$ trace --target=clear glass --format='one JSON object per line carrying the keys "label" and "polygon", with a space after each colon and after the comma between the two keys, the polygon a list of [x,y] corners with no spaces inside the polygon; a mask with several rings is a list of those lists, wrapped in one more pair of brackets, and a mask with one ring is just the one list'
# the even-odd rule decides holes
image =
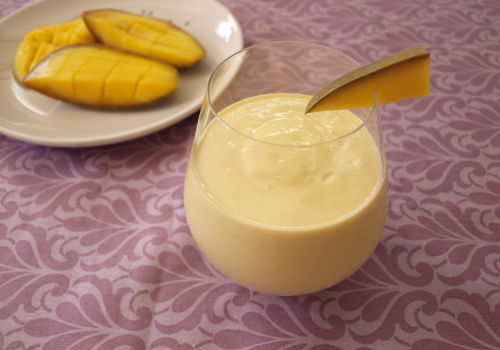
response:
{"label": "clear glass", "polygon": [[[272,133],[261,139],[256,136],[252,112],[236,114],[237,125],[225,119],[234,104],[250,108],[250,101],[259,96],[277,96],[287,101],[295,96],[311,96],[329,83],[359,66],[353,59],[335,49],[304,42],[272,42],[247,48],[229,57],[216,68],[209,81],[199,120],[187,170],[185,186],[185,210],[191,232],[201,251],[219,272],[242,286],[262,293],[278,295],[297,295],[315,292],[332,286],[346,278],[363,265],[378,244],[384,227],[387,213],[387,195],[386,165],[380,117],[375,98],[373,108],[352,110],[357,122],[349,131],[324,141],[308,142],[293,126],[288,133],[300,135],[296,142],[283,141]],[[304,119],[315,117],[313,112]]]}

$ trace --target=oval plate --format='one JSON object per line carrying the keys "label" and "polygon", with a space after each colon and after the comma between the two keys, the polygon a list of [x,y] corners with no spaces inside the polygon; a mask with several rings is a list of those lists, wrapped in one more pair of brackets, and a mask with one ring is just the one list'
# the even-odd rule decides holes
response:
{"label": "oval plate", "polygon": [[[26,7],[0,21],[0,133],[15,139],[39,145],[63,147],[84,147],[105,145],[129,140],[152,133],[172,125],[196,112],[201,106],[209,76],[218,64],[227,57],[243,48],[243,35],[238,21],[226,7],[213,0],[77,0],[42,0]],[[99,111],[77,107],[52,99],[20,85],[14,79],[12,73],[12,64],[17,48],[27,33],[39,27],[68,21],[79,17],[83,11],[100,8],[114,8],[140,14],[144,14],[170,21],[195,37],[207,52],[206,58],[198,65],[181,71],[181,85],[176,92],[158,104],[147,108],[127,111]]]}

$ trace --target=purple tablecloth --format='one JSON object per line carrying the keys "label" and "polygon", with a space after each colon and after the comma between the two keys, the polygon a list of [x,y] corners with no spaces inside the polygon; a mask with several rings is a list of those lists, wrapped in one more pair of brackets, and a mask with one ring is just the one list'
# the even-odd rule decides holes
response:
{"label": "purple tablecloth", "polygon": [[[431,97],[382,106],[390,192],[389,217],[380,243],[366,264],[348,279],[325,291],[301,297],[277,297],[252,292],[225,279],[202,257],[188,230],[183,205],[184,175],[198,115],[150,136],[115,145],[82,149],[62,149],[31,145],[0,135],[0,349],[242,349],[265,350],[334,349],[500,349],[500,0],[335,0],[313,1],[221,0],[240,21],[247,45],[277,40],[299,40],[324,44],[346,52],[364,65],[406,48],[421,45],[431,52],[432,82]],[[0,19],[31,1],[23,0],[0,0]]]}

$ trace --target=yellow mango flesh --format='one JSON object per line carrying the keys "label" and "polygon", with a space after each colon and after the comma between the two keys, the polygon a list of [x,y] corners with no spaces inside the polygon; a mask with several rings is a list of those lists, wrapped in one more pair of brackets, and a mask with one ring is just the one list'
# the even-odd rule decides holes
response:
{"label": "yellow mango flesh", "polygon": [[141,107],[151,104],[173,93],[179,85],[179,74],[175,67],[165,63],[120,51],[98,44],[69,45],[57,51],[47,57],[26,76],[24,83],[31,88],[46,95],[72,104],[99,109],[123,109]]}
{"label": "yellow mango flesh", "polygon": [[306,113],[313,112],[363,108],[371,108],[374,104],[376,91],[379,105],[428,96],[430,92],[430,54],[420,47],[416,47],[399,53],[388,58],[360,68],[342,77],[328,85],[313,97],[306,108]]}
{"label": "yellow mango flesh", "polygon": [[117,10],[96,10],[83,12],[82,17],[90,31],[98,41],[110,46],[137,54],[162,60],[179,68],[189,67],[201,60],[205,57],[205,51],[197,41],[186,32],[170,23],[156,18],[138,15]]}
{"label": "yellow mango flesh", "polygon": [[70,22],[47,26],[36,29],[26,35],[19,47],[15,57],[13,70],[14,76],[18,82],[21,82],[31,69],[33,69],[40,61],[53,52],[62,47],[73,44],[95,42],[95,40],[87,28],[83,20],[79,18]]}

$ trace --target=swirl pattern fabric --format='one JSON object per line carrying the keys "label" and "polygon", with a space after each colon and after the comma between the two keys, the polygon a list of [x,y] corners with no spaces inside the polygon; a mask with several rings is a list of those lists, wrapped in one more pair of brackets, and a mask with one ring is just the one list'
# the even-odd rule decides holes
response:
{"label": "swirl pattern fabric", "polygon": [[[111,146],[82,149],[60,149],[27,144],[0,135],[0,349],[197,349],[308,350],[331,349],[500,349],[500,2],[496,0],[310,0],[221,0],[240,21],[247,46],[274,40],[296,40],[313,42],[340,49],[364,65],[412,46],[422,45],[431,53],[432,85],[430,97],[383,106],[382,111],[390,190],[389,215],[381,242],[365,265],[345,281],[325,291],[298,297],[277,297],[255,293],[226,280],[202,257],[189,232],[183,206],[184,175],[197,121],[197,114],[163,131],[135,140]],[[0,0],[0,18],[28,4],[30,0]],[[2,70],[10,63],[0,61]]]}

